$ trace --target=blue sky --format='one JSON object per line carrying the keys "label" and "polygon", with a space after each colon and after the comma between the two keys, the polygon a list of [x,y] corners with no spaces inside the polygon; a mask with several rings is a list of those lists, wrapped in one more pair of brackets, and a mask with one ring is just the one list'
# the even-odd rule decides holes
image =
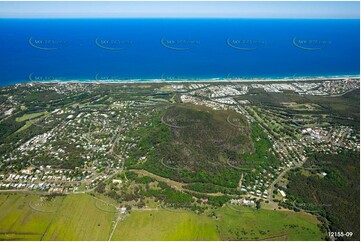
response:
{"label": "blue sky", "polygon": [[309,18],[360,18],[360,6],[358,1],[346,2],[344,1],[334,2],[261,2],[257,1],[253,2],[149,2],[141,2],[136,2],[0,2],[0,18],[140,18],[156,18],[173,17],[180,18],[184,17],[193,18],[199,17],[208,18]]}

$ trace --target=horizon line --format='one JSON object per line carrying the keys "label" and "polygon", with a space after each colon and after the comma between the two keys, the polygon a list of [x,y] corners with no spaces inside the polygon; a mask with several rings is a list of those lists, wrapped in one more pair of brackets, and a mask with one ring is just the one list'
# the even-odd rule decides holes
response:
{"label": "horizon line", "polygon": [[111,16],[107,17],[107,16],[79,17],[73,16],[75,17],[66,17],[62,16],[56,17],[58,16],[50,17],[4,17],[0,16],[0,19],[276,19],[274,20],[280,19],[284,19],[293,20],[291,19],[300,20],[360,20],[360,17],[355,17],[357,18],[351,17],[340,18],[334,17],[238,17],[216,16],[207,17],[201,16],[194,16],[190,17],[186,16],[182,17],[183,16],[174,16],[176,17],[169,16],[149,17],[151,16],[145,17],[129,16],[125,17],[117,16]]}

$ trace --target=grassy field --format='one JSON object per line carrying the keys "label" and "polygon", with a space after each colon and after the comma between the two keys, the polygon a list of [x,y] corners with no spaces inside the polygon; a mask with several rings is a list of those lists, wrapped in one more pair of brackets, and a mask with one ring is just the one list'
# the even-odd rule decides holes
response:
{"label": "grassy field", "polygon": [[32,195],[25,196],[22,194],[12,195],[4,194],[0,194],[0,240],[40,240],[44,233],[46,228],[50,222],[53,215],[51,213],[39,212],[32,209],[28,205],[30,201],[34,200],[38,196],[30,196]]}
{"label": "grassy field", "polygon": [[220,235],[222,240],[321,240],[324,236],[319,230],[316,224],[318,223],[317,219],[312,215],[304,213],[298,213],[291,211],[277,211],[262,209],[258,210],[242,207],[224,207],[215,213],[219,219],[218,224]]}
{"label": "grassy field", "polygon": [[112,240],[220,240],[216,226],[216,220],[210,218],[205,215],[197,215],[194,213],[186,211],[184,212],[173,212],[165,210],[159,210],[157,211],[132,211],[130,216],[123,221],[119,222],[117,229],[112,238]]}
{"label": "grassy field", "polygon": [[[198,215],[193,212],[182,210],[134,210],[118,223],[111,240],[235,240],[246,239],[251,240],[262,239],[285,240],[319,240],[323,237],[319,231],[316,218],[308,214],[282,211],[277,211],[262,209],[256,212],[244,213],[226,207],[215,210],[217,218],[209,216],[210,212]],[[117,214],[113,212],[103,211],[97,208],[95,198],[85,194],[61,196],[51,199],[37,195],[27,195],[19,193],[15,194],[0,193],[0,240],[108,240],[111,233],[113,222]],[[100,201],[99,204],[104,208]]]}
{"label": "grassy field", "polygon": [[[324,236],[319,230],[317,226],[318,222],[316,218],[309,214],[284,211],[277,211],[262,209],[257,211],[242,207],[232,208],[224,207],[215,211],[217,218],[212,218],[206,214],[199,215],[189,212],[175,212],[163,210],[153,211],[132,211],[131,215],[123,221],[119,223],[112,240],[259,240],[321,240]],[[236,209],[243,211],[255,211],[253,212],[240,212]]]}
{"label": "grassy field", "polygon": [[56,215],[55,219],[47,229],[44,240],[107,240],[110,233],[112,222],[114,218],[114,213],[110,213],[104,212],[96,208],[94,199],[87,195],[72,195],[74,196],[69,196],[64,200],[63,207]]}
{"label": "grassy field", "polygon": [[14,195],[4,194],[0,194],[0,240],[107,240],[110,233],[111,225],[115,213],[110,213],[104,212],[96,208],[94,199],[88,195],[74,195],[54,198],[51,202],[41,201],[39,195],[30,195],[18,194]]}
{"label": "grassy field", "polygon": [[48,112],[38,112],[36,113],[26,114],[18,118],[16,118],[16,121],[19,122],[25,121],[39,117],[47,113]]}
{"label": "grassy field", "polygon": [[18,133],[27,129],[32,125],[37,122],[37,121],[41,119],[42,118],[37,118],[39,119],[27,120],[26,122],[21,128],[16,131],[16,133]]}

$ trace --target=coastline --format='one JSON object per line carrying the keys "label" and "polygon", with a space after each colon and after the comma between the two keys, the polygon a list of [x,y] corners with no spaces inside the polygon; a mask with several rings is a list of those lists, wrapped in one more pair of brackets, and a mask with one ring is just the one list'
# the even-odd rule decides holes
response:
{"label": "coastline", "polygon": [[334,75],[332,76],[308,76],[292,77],[270,78],[247,78],[243,79],[239,78],[198,78],[200,79],[192,78],[186,79],[184,78],[176,80],[158,79],[120,79],[102,80],[82,79],[60,80],[59,79],[43,81],[25,81],[2,86],[1,84],[0,87],[4,87],[14,85],[26,84],[33,83],[40,83],[49,84],[53,83],[60,84],[74,83],[95,84],[155,84],[167,83],[169,84],[194,83],[253,83],[267,83],[298,82],[333,81],[349,79],[360,79],[360,75]]}

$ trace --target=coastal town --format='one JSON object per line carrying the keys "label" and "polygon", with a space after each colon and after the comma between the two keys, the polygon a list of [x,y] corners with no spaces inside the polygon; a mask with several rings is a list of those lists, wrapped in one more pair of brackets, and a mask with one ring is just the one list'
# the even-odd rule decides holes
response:
{"label": "coastal town", "polygon": [[[245,203],[250,203],[251,199],[261,199],[267,201],[284,200],[286,196],[287,181],[281,179],[288,170],[298,168],[302,169],[310,151],[336,154],[344,150],[359,151],[360,147],[359,131],[345,122],[338,125],[332,122],[330,114],[321,113],[322,106],[317,103],[296,102],[298,100],[280,101],[278,105],[260,105],[255,97],[259,93],[278,95],[289,92],[298,97],[337,97],[358,89],[360,84],[359,79],[352,78],[318,81],[293,81],[278,83],[251,83],[234,81],[214,83],[161,83],[149,84],[109,83],[31,83],[17,84],[12,87],[3,87],[0,92],[3,101],[0,107],[1,123],[14,116],[16,122],[23,123],[13,134],[36,128],[35,134],[26,138],[12,139],[9,144],[1,143],[0,148],[12,148],[0,155],[0,190],[7,191],[15,190],[65,194],[92,192],[101,182],[109,180],[126,169],[128,156],[137,148],[139,139],[133,135],[134,131],[150,125],[149,118],[167,105],[178,102],[206,106],[216,110],[232,110],[244,116],[250,125],[255,124],[260,125],[274,147],[268,151],[280,161],[279,165],[274,165],[243,168],[235,161],[227,162],[229,169],[243,170],[237,199],[250,199]],[[16,114],[38,104],[36,100],[23,100],[21,94],[30,92],[51,93],[55,98],[49,101],[53,105],[40,112],[18,116]],[[120,94],[110,94],[102,89],[111,85],[115,85]],[[138,94],[129,100],[124,98],[124,93]],[[17,89],[19,94],[11,93],[11,89]],[[320,174],[327,176],[321,169]],[[166,94],[170,99],[163,98]]]}

